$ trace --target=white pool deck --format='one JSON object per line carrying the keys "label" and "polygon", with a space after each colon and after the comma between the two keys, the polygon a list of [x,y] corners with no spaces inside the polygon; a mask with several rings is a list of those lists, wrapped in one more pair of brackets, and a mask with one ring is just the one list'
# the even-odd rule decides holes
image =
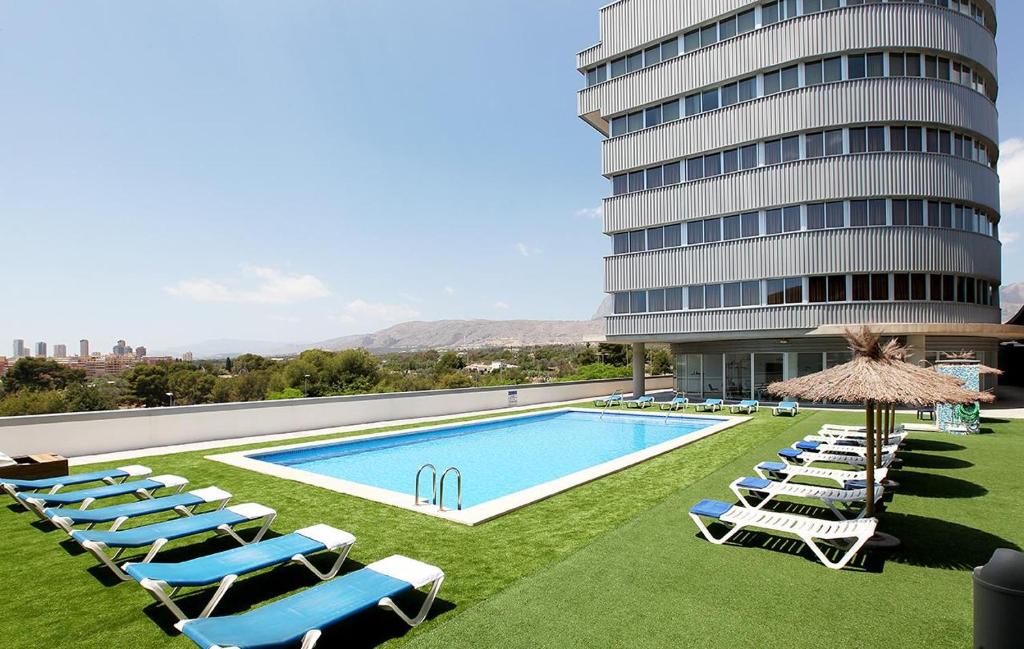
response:
{"label": "white pool deck", "polygon": [[[646,416],[659,424],[678,418],[711,420],[715,423],[703,429],[686,433],[662,443],[614,459],[465,509],[443,510],[422,497],[417,503],[413,495],[389,490],[264,461],[252,456],[273,452],[332,445],[343,442],[391,437],[450,427],[446,424],[347,437],[342,440],[322,440],[206,456],[211,460],[272,476],[302,483],[467,525],[479,524],[533,503],[687,445],[751,419],[745,416],[678,412],[668,413],[653,408],[645,410],[617,408],[608,412],[609,418],[625,414]],[[487,421],[507,421],[531,416],[535,413],[519,413],[491,418]],[[584,412],[593,414],[595,410],[565,407],[551,412]],[[448,489],[455,488],[454,478],[447,481]],[[424,478],[423,483],[430,486],[429,478]],[[438,489],[443,493],[444,485]]]}

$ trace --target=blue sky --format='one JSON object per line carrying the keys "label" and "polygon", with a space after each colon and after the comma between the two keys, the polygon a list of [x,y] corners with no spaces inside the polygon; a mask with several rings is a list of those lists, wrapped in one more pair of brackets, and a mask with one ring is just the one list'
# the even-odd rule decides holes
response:
{"label": "blue sky", "polygon": [[[576,117],[574,53],[598,40],[596,10],[605,1],[281,2],[164,3],[11,1],[0,6],[0,220],[6,276],[0,284],[0,339],[73,343],[83,336],[105,350],[117,337],[153,348],[219,337],[304,342],[375,329],[409,319],[472,318],[589,319],[602,299],[602,257],[609,248],[595,213],[608,186],[600,174],[600,136]],[[1024,233],[1024,129],[1021,45],[1013,40],[1024,23],[1024,7],[1000,4],[1001,139],[1023,138],[1008,147],[1004,234]],[[1004,250],[1005,283],[1024,280],[1024,266],[1010,242]]]}

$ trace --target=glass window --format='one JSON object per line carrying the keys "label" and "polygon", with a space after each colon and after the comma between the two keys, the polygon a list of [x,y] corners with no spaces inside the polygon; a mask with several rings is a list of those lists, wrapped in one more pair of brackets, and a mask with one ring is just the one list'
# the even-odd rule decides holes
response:
{"label": "glass window", "polygon": [[659,63],[661,60],[661,49],[659,44],[646,49],[644,52],[644,66],[647,67]]}
{"label": "glass window", "polygon": [[952,207],[950,203],[940,203],[940,227],[947,228],[953,228],[952,217]]}
{"label": "glass window", "polygon": [[698,244],[703,243],[703,221],[691,221],[687,223],[687,244]]}
{"label": "glass window", "polygon": [[613,195],[618,195],[627,193],[628,189],[628,179],[626,174],[622,174],[613,176],[612,182],[613,188]]}
{"label": "glass window", "polygon": [[678,56],[679,51],[678,48],[678,39],[674,38],[662,42],[661,47],[661,60],[666,60]]}
{"label": "glass window", "polygon": [[775,2],[762,5],[761,10],[761,16],[762,18],[761,23],[763,27],[780,21],[779,3]]}
{"label": "glass window", "polygon": [[783,209],[783,223],[785,232],[799,231],[801,228],[801,223],[800,206],[791,206]]}
{"label": "glass window", "polygon": [[802,303],[803,301],[803,283],[801,278],[787,278],[785,281],[785,300],[787,304]]}
{"label": "glass window", "polygon": [[766,225],[766,234],[776,234],[782,232],[782,209],[772,209],[766,211],[765,223]]}
{"label": "glass window", "polygon": [[717,43],[718,39],[717,24],[711,24],[700,29],[701,48]]}
{"label": "glass window", "polygon": [[713,218],[704,220],[704,238],[705,242],[716,242],[721,240],[721,218]]}
{"label": "glass window", "polygon": [[701,109],[701,96],[699,92],[685,97],[684,102],[685,116],[691,116],[699,113]]}
{"label": "glass window", "polygon": [[781,70],[781,86],[782,90],[789,90],[797,88],[799,85],[799,66],[791,66]]}
{"label": "glass window", "polygon": [[699,285],[697,286],[690,286],[688,290],[688,309],[701,309],[705,308],[704,303],[704,287]]}
{"label": "glass window", "polygon": [[645,172],[643,171],[630,172],[628,176],[629,180],[629,191],[632,192],[639,191],[644,189],[644,182]]}
{"label": "glass window", "polygon": [[824,133],[811,133],[806,135],[806,156],[808,159],[824,157]]}
{"label": "glass window", "polygon": [[797,353],[797,377],[807,376],[819,372],[823,370],[823,354],[816,352]]}
{"label": "glass window", "polygon": [[719,97],[717,88],[702,92],[702,110],[707,111],[717,109],[719,105],[718,101]]}
{"label": "glass window", "polygon": [[921,58],[919,54],[911,54],[907,53],[905,57],[905,71],[907,76],[912,77],[922,77]]}
{"label": "glass window", "polygon": [[893,299],[899,301],[908,301],[910,298],[910,284],[909,275],[902,273],[898,273],[894,275],[893,294]]}
{"label": "glass window", "polygon": [[814,62],[805,63],[805,86],[812,86],[822,84],[824,80],[823,75],[823,61],[816,61]]}
{"label": "glass window", "polygon": [[606,81],[608,78],[608,65],[601,65],[596,68],[596,82],[599,83]]}
{"label": "glass window", "polygon": [[679,100],[673,100],[662,105],[662,122],[668,122],[678,120],[680,116],[680,104]]}
{"label": "glass window", "polygon": [[741,238],[741,230],[740,215],[731,215],[723,218],[723,240],[729,240]]}
{"label": "glass window", "polygon": [[785,303],[785,292],[784,281],[781,279],[770,279],[766,281],[766,287],[767,305],[780,305]]}
{"label": "glass window", "polygon": [[811,303],[823,303],[827,301],[827,293],[826,284],[827,280],[825,276],[813,276],[808,278],[808,301]]}
{"label": "glass window", "polygon": [[743,79],[738,82],[738,87],[739,101],[747,101],[756,98],[757,94],[756,80],[755,76],[750,78]]}
{"label": "glass window", "polygon": [[734,283],[728,283],[723,285],[723,307],[737,307],[741,306],[741,285],[738,281]]}
{"label": "glass window", "polygon": [[842,70],[842,57],[834,57],[823,60],[824,79],[825,83],[841,81],[843,79]]}
{"label": "glass window", "polygon": [[873,199],[869,201],[869,225],[878,226],[886,225],[887,221],[887,209],[886,200],[882,199]]}
{"label": "glass window", "polygon": [[902,77],[906,75],[904,54],[899,53],[891,53],[889,57],[889,77]]}
{"label": "glass window", "polygon": [[684,46],[684,52],[688,53],[700,48],[700,30],[694,30],[685,34],[683,38]]}
{"label": "glass window", "polygon": [[791,136],[782,140],[782,161],[787,162],[797,160],[800,158],[800,140],[799,136]]}
{"label": "glass window", "polygon": [[753,357],[754,391],[754,398],[764,401],[774,398],[766,392],[770,383],[781,381],[783,377],[784,355],[780,353],[755,353]]}
{"label": "glass window", "polygon": [[647,296],[646,291],[634,291],[630,293],[630,313],[642,313],[647,311]]}
{"label": "glass window", "polygon": [[761,301],[760,296],[760,281],[748,281],[742,283],[742,306],[753,306],[760,305]]}
{"label": "glass window", "polygon": [[826,226],[829,228],[841,228],[845,226],[845,216],[844,203],[840,201],[835,202],[831,202],[826,205]]}
{"label": "glass window", "polygon": [[807,230],[819,230],[825,228],[825,205],[822,203],[817,203],[807,205]]}
{"label": "glass window", "polygon": [[781,71],[775,71],[773,72],[765,73],[763,79],[763,88],[765,96],[775,94],[781,91]]}
{"label": "glass window", "polygon": [[879,127],[869,127],[867,130],[867,150],[871,152],[879,152],[885,150],[885,127],[877,126]]}
{"label": "glass window", "polygon": [[919,152],[923,150],[922,145],[922,127],[906,127],[906,151]]}
{"label": "glass window", "polygon": [[852,276],[852,301],[868,301],[870,298],[870,276],[865,274],[856,274]]}
{"label": "glass window", "polygon": [[734,37],[737,33],[737,20],[735,16],[721,20],[719,24],[719,39],[723,40]]}
{"label": "glass window", "polygon": [[742,237],[753,237],[759,235],[759,212],[749,212],[742,215]]}
{"label": "glass window", "polygon": [[938,78],[942,80],[951,80],[950,67],[950,60],[945,58],[940,57],[937,64],[938,72]]}
{"label": "glass window", "polygon": [[873,274],[871,277],[871,290],[872,300],[879,301],[884,301],[889,299],[889,276],[886,274]]}
{"label": "glass window", "polygon": [[737,30],[740,34],[752,31],[755,27],[755,10],[751,9],[737,15]]}
{"label": "glass window", "polygon": [[843,129],[836,129],[825,132],[825,155],[829,156],[842,155],[844,151],[843,136]]}
{"label": "glass window", "polygon": [[613,254],[623,254],[629,252],[629,234],[625,232],[621,233],[617,233],[613,235]]}
{"label": "glass window", "polygon": [[738,83],[726,84],[721,89],[721,106],[726,107],[738,103],[739,99],[738,88]]}
{"label": "glass window", "polygon": [[643,52],[637,52],[627,56],[626,65],[627,72],[633,72],[639,70],[643,67]]}
{"label": "glass window", "polygon": [[715,153],[704,156],[704,177],[712,177],[721,175],[721,157],[719,153]]}
{"label": "glass window", "polygon": [[725,398],[732,399],[749,399],[751,395],[751,355],[747,353],[730,353],[724,355],[725,361]]}
{"label": "glass window", "polygon": [[848,79],[856,79],[865,78],[867,72],[866,65],[866,57],[862,54],[848,56]]}
{"label": "glass window", "polygon": [[627,133],[627,116],[620,116],[612,119],[611,122],[611,136],[614,137]]}
{"label": "glass window", "polygon": [[722,304],[722,284],[712,284],[710,285],[705,285],[705,308],[711,309],[716,308],[721,308]]}
{"label": "glass window", "polygon": [[596,67],[588,70],[587,71],[586,75],[587,79],[587,86],[589,87],[594,85],[597,83],[596,76]]}
{"label": "glass window", "polygon": [[681,224],[672,224],[664,227],[664,243],[665,247],[677,247],[682,245],[681,234]]}
{"label": "glass window", "polygon": [[868,202],[865,200],[855,200],[850,202],[850,227],[863,227],[868,225]]}
{"label": "glass window", "polygon": [[907,225],[907,200],[896,200],[894,199],[891,204],[892,206],[892,225],[897,226],[903,226]]}
{"label": "glass window", "polygon": [[691,181],[703,178],[703,164],[704,158],[701,156],[700,156],[687,160],[687,180]]}
{"label": "glass window", "polygon": [[645,250],[645,232],[641,230],[629,232],[630,242],[630,252],[640,252]]}
{"label": "glass window", "polygon": [[646,170],[646,188],[649,189],[661,187],[663,183],[662,167],[654,167]]}
{"label": "glass window", "polygon": [[614,293],[614,314],[620,314],[629,313],[629,293]]}
{"label": "glass window", "polygon": [[910,276],[911,300],[921,301],[926,299],[926,275],[924,274],[915,273]]}
{"label": "glass window", "polygon": [[611,78],[615,78],[624,75],[626,72],[626,59],[623,57],[611,61],[610,65],[611,69]]}
{"label": "glass window", "polygon": [[928,225],[931,227],[939,227],[939,216],[940,210],[939,203],[934,201],[929,201],[927,205],[928,215]]}
{"label": "glass window", "polygon": [[951,154],[951,133],[948,131],[942,130],[939,135],[939,152],[947,155]]}
{"label": "glass window", "polygon": [[764,142],[764,153],[765,165],[772,165],[781,163],[782,159],[782,140],[772,140]]}
{"label": "glass window", "polygon": [[648,301],[648,312],[660,312],[665,310],[665,293],[664,289],[656,289],[648,291],[647,297]]}
{"label": "glass window", "polygon": [[880,77],[884,76],[884,53],[870,53],[866,55],[867,71],[867,77]]}
{"label": "glass window", "polygon": [[644,127],[644,115],[643,111],[637,111],[628,115],[628,131],[632,132],[640,130]]}
{"label": "glass window", "polygon": [[850,152],[851,154],[867,152],[867,132],[865,128],[849,128]]}
{"label": "glass window", "polygon": [[663,181],[665,185],[678,184],[681,180],[681,163],[677,162],[674,162],[663,165]]}
{"label": "glass window", "polygon": [[805,14],[809,14],[814,13],[821,11],[821,0],[804,0],[803,6],[803,10]]}
{"label": "glass window", "polygon": [[933,56],[924,56],[924,69],[925,71],[924,76],[928,78],[937,78],[938,74],[938,64],[937,57]]}
{"label": "glass window", "polygon": [[950,275],[942,275],[942,296],[943,301],[954,301],[954,276]]}
{"label": "glass window", "polygon": [[906,151],[906,127],[894,127],[896,126],[890,128],[890,150],[895,151]]}
{"label": "glass window", "polygon": [[732,149],[727,151],[722,152],[722,163],[723,173],[731,173],[739,170],[739,149]]}
{"label": "glass window", "polygon": [[924,226],[924,202],[920,200],[908,200],[908,224],[912,226]]}
{"label": "glass window", "polygon": [[846,275],[834,275],[828,277],[828,302],[846,302]]}
{"label": "glass window", "polygon": [[645,115],[645,127],[651,127],[656,126],[662,123],[662,109],[660,105],[646,108]]}
{"label": "glass window", "polygon": [[656,250],[664,248],[664,228],[660,227],[647,229],[647,246],[648,250]]}
{"label": "glass window", "polygon": [[669,288],[665,290],[665,309],[669,311],[683,310],[683,290],[680,286],[676,288]]}
{"label": "glass window", "polygon": [[742,170],[751,169],[757,167],[758,163],[758,146],[755,144],[745,146],[740,148],[740,163]]}
{"label": "glass window", "polygon": [[930,300],[935,301],[941,301],[942,295],[942,279],[941,275],[929,275],[930,293]]}

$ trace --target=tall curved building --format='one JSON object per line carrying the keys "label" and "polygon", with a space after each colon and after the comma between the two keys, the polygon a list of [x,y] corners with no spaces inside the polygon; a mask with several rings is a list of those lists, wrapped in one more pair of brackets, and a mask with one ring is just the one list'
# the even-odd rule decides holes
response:
{"label": "tall curved building", "polygon": [[614,298],[614,314],[605,319],[608,340],[633,344],[635,356],[647,341],[672,343],[679,389],[695,397],[760,398],[771,381],[815,372],[850,358],[841,332],[849,325],[868,324],[884,334],[906,338],[916,356],[932,358],[941,351],[976,350],[983,361],[995,365],[998,340],[1022,334],[1000,324],[1001,245],[998,237],[999,203],[995,6],[991,0],[868,1],[864,0],[618,0],[600,9],[600,42],[577,55],[585,86],[578,94],[578,114],[604,136],[602,171],[610,183],[603,216],[610,249],[605,261],[605,288]]}

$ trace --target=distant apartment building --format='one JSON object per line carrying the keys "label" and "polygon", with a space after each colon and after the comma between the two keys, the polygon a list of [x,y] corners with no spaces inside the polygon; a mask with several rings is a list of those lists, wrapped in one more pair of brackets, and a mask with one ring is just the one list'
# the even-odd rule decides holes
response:
{"label": "distant apartment building", "polygon": [[35,342],[34,349],[34,356],[40,358],[46,358],[48,354],[47,353],[47,342]]}
{"label": "distant apartment building", "polygon": [[79,358],[85,359],[90,356],[89,345],[89,341],[86,339],[81,339],[79,343]]}
{"label": "distant apartment building", "polygon": [[135,357],[140,359],[146,357],[147,353],[147,350],[145,346],[137,346],[134,351]]}
{"label": "distant apartment building", "polygon": [[55,344],[53,350],[53,354],[54,358],[67,358],[67,349],[65,344]]}
{"label": "distant apartment building", "polygon": [[671,343],[678,389],[694,397],[765,398],[767,383],[822,370],[851,358],[841,334],[846,327],[863,324],[908,342],[916,360],[934,359],[938,352],[974,349],[985,363],[995,365],[998,340],[1021,337],[1024,328],[1001,325],[998,292],[1001,279],[996,60],[994,1],[934,0],[919,2],[832,0],[745,1],[741,0],[617,0],[599,9],[600,42],[576,56],[586,87],[578,93],[578,115],[602,135],[602,172],[609,181],[609,196],[603,200],[603,227],[611,248],[605,260],[605,290],[613,296],[615,312],[604,321],[608,341],[633,344],[635,389],[642,391],[644,342]]}
{"label": "distant apartment building", "polygon": [[186,362],[192,362],[193,360],[193,353],[191,352],[185,352],[184,354],[183,352],[181,359]]}
{"label": "distant apartment building", "polygon": [[22,339],[14,339],[12,347],[12,358],[15,360],[26,355],[25,341]]}
{"label": "distant apartment building", "polygon": [[132,354],[132,348],[126,344],[126,340],[118,340],[116,344],[112,347],[112,353],[117,356],[121,356],[128,355]]}

